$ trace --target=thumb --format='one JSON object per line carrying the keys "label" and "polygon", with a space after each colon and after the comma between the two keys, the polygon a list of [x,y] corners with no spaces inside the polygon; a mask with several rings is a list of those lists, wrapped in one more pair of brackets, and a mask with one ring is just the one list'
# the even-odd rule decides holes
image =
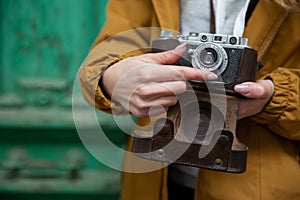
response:
{"label": "thumb", "polygon": [[175,63],[178,59],[180,59],[186,50],[186,44],[181,44],[172,50],[166,51],[160,53],[156,53],[144,54],[143,57],[144,57],[146,62],[151,62],[153,63],[166,65]]}
{"label": "thumb", "polygon": [[259,80],[256,82],[247,82],[240,84],[234,86],[235,91],[241,94],[246,97],[251,98],[258,98],[262,99],[265,98],[269,98],[273,95],[274,91],[274,86],[272,81],[270,80]]}

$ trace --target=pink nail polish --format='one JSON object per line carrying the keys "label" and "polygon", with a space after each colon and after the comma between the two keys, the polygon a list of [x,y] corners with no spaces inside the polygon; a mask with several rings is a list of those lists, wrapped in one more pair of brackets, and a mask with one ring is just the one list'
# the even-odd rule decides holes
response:
{"label": "pink nail polish", "polygon": [[218,78],[218,76],[216,74],[212,73],[208,73],[207,75],[207,79],[210,80],[214,80]]}
{"label": "pink nail polish", "polygon": [[173,50],[178,51],[186,47],[186,44],[184,43],[179,45]]}
{"label": "pink nail polish", "polygon": [[247,85],[236,85],[234,88],[236,92],[237,92],[241,93],[246,94],[250,92],[250,87]]}

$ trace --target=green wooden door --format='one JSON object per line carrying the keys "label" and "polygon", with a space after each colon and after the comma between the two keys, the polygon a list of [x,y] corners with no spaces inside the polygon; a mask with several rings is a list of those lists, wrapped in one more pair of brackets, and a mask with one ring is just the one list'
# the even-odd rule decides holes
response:
{"label": "green wooden door", "polygon": [[[77,134],[72,116],[72,87],[78,69],[87,54],[92,43],[105,20],[105,7],[108,0],[0,0],[0,152],[0,199],[51,199],[118,199],[119,193],[119,172],[113,170],[101,163],[88,153],[82,144]],[[113,135],[119,131],[111,123],[108,116],[104,115],[108,129]],[[125,139],[117,135],[116,142],[122,145]]]}
{"label": "green wooden door", "polygon": [[[79,66],[86,55],[92,42],[104,21],[106,0],[9,0],[1,0],[0,7],[0,30],[0,88],[1,96],[16,95],[20,97],[19,93],[23,82],[32,79],[40,80],[53,81],[57,84],[57,80],[61,82],[73,80]],[[15,102],[13,98],[8,101],[12,107]]]}

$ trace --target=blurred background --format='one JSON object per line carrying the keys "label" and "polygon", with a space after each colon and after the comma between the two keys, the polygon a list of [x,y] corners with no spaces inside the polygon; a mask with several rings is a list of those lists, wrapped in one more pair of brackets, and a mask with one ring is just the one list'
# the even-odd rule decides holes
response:
{"label": "blurred background", "polygon": [[[28,199],[32,200],[55,199],[71,200],[76,199],[118,199],[120,191],[120,172],[112,169],[97,160],[86,150],[78,136],[72,116],[72,89],[78,68],[86,56],[92,43],[105,21],[105,11],[107,0],[0,0],[0,154],[0,200]],[[117,130],[108,115],[100,113],[103,125],[114,143],[122,147],[127,138],[116,134],[121,130]],[[121,155],[106,154],[112,159]]]}

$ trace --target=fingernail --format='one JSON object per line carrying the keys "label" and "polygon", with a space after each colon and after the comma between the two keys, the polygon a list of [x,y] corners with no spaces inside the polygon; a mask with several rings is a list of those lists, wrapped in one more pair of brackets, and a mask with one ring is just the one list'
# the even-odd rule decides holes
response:
{"label": "fingernail", "polygon": [[211,72],[207,74],[207,79],[210,80],[214,80],[218,78],[219,77],[215,74]]}
{"label": "fingernail", "polygon": [[178,51],[179,51],[186,48],[186,44],[184,43],[179,45],[173,50]]}
{"label": "fingernail", "polygon": [[235,85],[234,89],[235,89],[236,92],[246,94],[250,92],[250,87],[247,85]]}

